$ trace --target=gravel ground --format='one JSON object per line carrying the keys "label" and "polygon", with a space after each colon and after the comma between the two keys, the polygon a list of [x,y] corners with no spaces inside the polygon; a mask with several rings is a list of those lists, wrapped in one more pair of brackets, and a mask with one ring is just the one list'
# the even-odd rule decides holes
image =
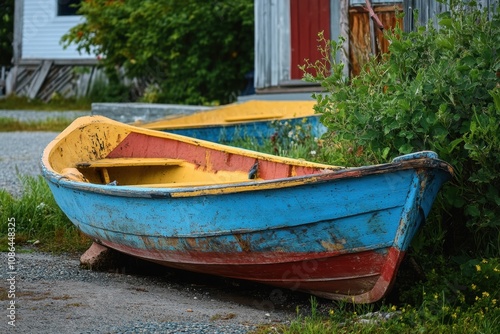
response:
{"label": "gravel ground", "polygon": [[[42,152],[46,145],[57,136],[56,132],[0,132],[0,188],[5,189],[17,197],[21,194],[22,184],[19,176],[26,175],[35,176],[40,174],[40,160]],[[39,121],[52,118],[67,118],[74,119],[80,116],[89,115],[90,112],[73,111],[61,112],[27,111],[9,110],[0,110],[0,118],[12,118],[24,121]]]}
{"label": "gravel ground", "polygon": [[[275,288],[179,271],[143,263],[140,269],[124,266],[114,272],[97,272],[80,269],[78,255],[54,255],[35,252],[29,253],[17,253],[14,273],[8,266],[8,254],[3,252],[0,267],[0,300],[4,314],[0,316],[0,333],[14,332],[25,333],[229,333],[247,333],[260,324],[286,323],[296,315],[296,307],[307,311],[309,304],[309,296]],[[18,175],[40,175],[39,161],[43,148],[58,134],[49,132],[0,132],[0,187],[16,195],[22,194]],[[54,117],[55,113],[0,111],[0,117],[17,117],[23,119],[39,119],[43,117]],[[8,326],[7,309],[10,301],[15,301],[16,327]],[[15,298],[7,296],[14,282]],[[324,302],[325,307],[329,307],[330,303]],[[76,117],[79,113],[70,115]]]}
{"label": "gravel ground", "polygon": [[16,196],[22,195],[22,187],[21,176],[33,176],[40,175],[41,171],[40,166],[40,160],[42,152],[46,145],[56,137],[57,133],[53,132],[0,132],[0,141],[1,145],[0,156],[0,187],[6,190]]}
{"label": "gravel ground", "polygon": [[[5,333],[12,331],[20,333],[232,333],[247,333],[255,329],[257,325],[284,323],[295,314],[286,304],[272,303],[270,297],[274,290],[241,282],[172,270],[152,265],[146,269],[142,266],[141,274],[122,272],[129,269],[122,268],[119,272],[95,272],[80,268],[78,257],[70,255],[59,256],[41,253],[17,253],[15,274],[10,272],[7,265],[7,254],[3,253],[0,273],[3,310],[0,332]],[[9,325],[7,306],[11,300],[15,301],[15,327]],[[9,289],[15,293],[15,298],[6,298]],[[14,287],[6,280],[14,277]],[[280,298],[288,298],[287,291]]]}

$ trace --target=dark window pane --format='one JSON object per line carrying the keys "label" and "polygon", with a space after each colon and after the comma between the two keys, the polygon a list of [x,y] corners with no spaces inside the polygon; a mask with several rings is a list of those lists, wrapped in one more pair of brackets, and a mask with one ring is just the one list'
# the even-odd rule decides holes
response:
{"label": "dark window pane", "polygon": [[57,14],[58,16],[62,16],[77,15],[77,11],[82,0],[58,0],[58,10]]}

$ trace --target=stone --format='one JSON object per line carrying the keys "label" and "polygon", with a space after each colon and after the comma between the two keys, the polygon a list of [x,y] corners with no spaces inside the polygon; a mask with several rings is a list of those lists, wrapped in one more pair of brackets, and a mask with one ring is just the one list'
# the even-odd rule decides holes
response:
{"label": "stone", "polygon": [[119,254],[115,251],[95,242],[93,242],[89,249],[80,257],[80,265],[91,270],[99,271],[108,269],[115,266],[119,259]]}

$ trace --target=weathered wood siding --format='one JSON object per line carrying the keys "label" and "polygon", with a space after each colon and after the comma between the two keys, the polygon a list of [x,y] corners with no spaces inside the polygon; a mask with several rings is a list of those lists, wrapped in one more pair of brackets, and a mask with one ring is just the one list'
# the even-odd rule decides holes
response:
{"label": "weathered wood siding", "polygon": [[[351,76],[358,75],[363,65],[369,60],[370,56],[388,52],[389,44],[382,31],[375,25],[371,23],[371,19],[368,12],[361,6],[351,6],[349,13],[350,35],[350,53],[349,57],[350,65],[350,72]],[[394,29],[398,21],[401,26],[403,24],[402,19],[396,18],[396,12],[402,12],[402,7],[399,3],[394,5],[373,5],[374,11],[384,26],[384,30]]]}
{"label": "weathered wood siding", "polygon": [[[442,4],[435,0],[403,0],[403,5],[405,13],[404,24],[405,31],[409,31],[414,30],[418,26],[422,26],[431,21],[437,27],[438,18],[437,16],[441,13],[449,10],[449,6]],[[480,8],[488,8],[499,5],[499,0],[475,0]],[[418,16],[415,12],[418,11]]]}
{"label": "weathered wood siding", "polygon": [[254,6],[255,32],[255,70],[254,81],[256,89],[279,86],[280,82],[290,78],[290,17],[289,0],[255,0]]}
{"label": "weathered wood siding", "polygon": [[83,16],[57,16],[57,0],[19,0],[24,2],[22,17],[22,36],[21,59],[82,59],[95,58],[95,56],[78,53],[74,45],[64,49],[60,43],[61,37],[82,20]]}

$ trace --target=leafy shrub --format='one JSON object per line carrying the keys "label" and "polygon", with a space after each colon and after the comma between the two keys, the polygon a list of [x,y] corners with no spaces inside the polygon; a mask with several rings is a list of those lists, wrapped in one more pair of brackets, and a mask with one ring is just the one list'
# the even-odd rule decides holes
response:
{"label": "leafy shrub", "polygon": [[[328,57],[313,64],[309,63],[303,66],[303,70],[314,67],[318,75],[305,74],[306,80],[320,83],[330,94],[317,94],[316,110],[322,114],[322,121],[329,128],[330,136],[326,141],[335,148],[327,157],[338,164],[386,162],[388,158],[418,150],[433,150],[455,167],[456,178],[443,189],[444,201],[435,206],[441,209],[437,215],[442,220],[440,228],[452,246],[446,248],[451,252],[463,250],[478,251],[494,256],[500,256],[500,80],[500,16],[498,8],[490,8],[490,18],[486,9],[478,9],[473,1],[466,5],[461,2],[449,1],[452,11],[439,15],[439,27],[419,27],[417,31],[406,33],[399,27],[385,35],[391,41],[390,54],[370,61],[359,75],[350,81],[342,76],[342,65]],[[326,54],[334,54],[339,50],[341,43],[324,41]],[[430,234],[423,239],[436,241],[436,237]]]}
{"label": "leafy shrub", "polygon": [[149,1],[135,0],[115,1],[95,0],[83,2],[79,11],[85,18],[85,22],[74,27],[63,38],[64,46],[76,42],[78,50],[98,55],[103,65],[111,72],[123,67],[130,78],[138,78],[147,86],[160,87],[157,102],[198,104],[225,103],[234,101],[239,91],[246,86],[245,74],[253,68],[253,0],[213,1],[191,0],[182,1],[168,0]]}
{"label": "leafy shrub", "polygon": [[13,53],[12,45],[13,39],[13,32],[14,10],[14,1],[12,0],[1,1],[3,2],[0,6],[0,65],[11,65]]}

